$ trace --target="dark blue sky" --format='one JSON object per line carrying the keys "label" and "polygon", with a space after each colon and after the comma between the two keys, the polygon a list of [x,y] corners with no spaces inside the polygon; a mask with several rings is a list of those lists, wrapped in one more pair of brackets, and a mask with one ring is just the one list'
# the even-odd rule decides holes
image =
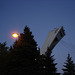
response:
{"label": "dark blue sky", "polygon": [[23,32],[23,30],[25,26],[25,25],[29,25],[28,26],[33,33],[34,37],[36,41],[40,47],[42,46],[47,36],[48,32],[49,32],[55,28],[57,28],[61,26],[63,26],[65,30],[66,35],[56,46],[53,51],[53,54],[55,54],[54,59],[55,57],[57,64],[58,62],[57,68],[58,66],[58,71],[62,73],[61,68],[63,68],[63,64],[66,59],[67,55],[67,53],[70,53],[73,58],[73,59],[75,63],[75,58],[74,60],[75,54],[75,40],[74,42],[75,38],[75,0],[0,0],[0,42],[2,42],[7,41],[7,45],[9,46],[13,44],[15,40],[16,39],[12,38],[11,34],[14,32],[18,32],[19,33]]}

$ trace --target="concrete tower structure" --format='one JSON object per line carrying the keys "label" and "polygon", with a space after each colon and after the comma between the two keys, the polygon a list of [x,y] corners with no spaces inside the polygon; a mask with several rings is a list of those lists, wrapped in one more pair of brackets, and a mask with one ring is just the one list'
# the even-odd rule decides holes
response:
{"label": "concrete tower structure", "polygon": [[49,32],[47,37],[41,49],[40,50],[40,55],[44,54],[44,56],[47,51],[48,46],[49,47],[51,51],[59,41],[64,37],[65,33],[63,27],[64,26],[62,26],[58,28],[53,30],[50,32]]}

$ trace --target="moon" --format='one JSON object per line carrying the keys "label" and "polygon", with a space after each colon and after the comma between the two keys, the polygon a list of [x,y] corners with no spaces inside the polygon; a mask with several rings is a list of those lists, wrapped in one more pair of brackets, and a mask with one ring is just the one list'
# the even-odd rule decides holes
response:
{"label": "moon", "polygon": [[18,33],[14,33],[11,35],[15,38],[19,37],[19,34]]}

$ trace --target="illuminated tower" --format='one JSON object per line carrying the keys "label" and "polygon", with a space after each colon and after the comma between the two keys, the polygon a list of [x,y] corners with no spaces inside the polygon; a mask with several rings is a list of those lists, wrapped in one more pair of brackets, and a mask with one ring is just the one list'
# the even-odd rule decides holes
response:
{"label": "illuminated tower", "polygon": [[49,47],[51,51],[59,41],[64,37],[65,33],[63,27],[64,26],[62,26],[58,28],[53,30],[50,32],[49,32],[47,37],[40,51],[40,55],[45,54],[45,52],[46,52],[48,47]]}

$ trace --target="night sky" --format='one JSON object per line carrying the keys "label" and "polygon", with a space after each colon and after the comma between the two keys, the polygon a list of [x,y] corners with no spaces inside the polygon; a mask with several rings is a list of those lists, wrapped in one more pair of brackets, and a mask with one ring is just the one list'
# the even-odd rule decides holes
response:
{"label": "night sky", "polygon": [[52,55],[54,54],[55,56],[53,57],[57,60],[54,61],[58,63],[57,68],[58,66],[58,72],[62,72],[61,68],[62,69],[63,68],[62,64],[63,66],[65,59],[66,61],[67,54],[70,53],[72,58],[73,58],[75,64],[75,58],[74,60],[75,56],[75,0],[0,0],[0,42],[2,43],[6,41],[7,41],[7,46],[9,46],[13,44],[16,39],[12,37],[12,33],[15,32],[19,33],[19,34],[23,32],[24,27],[27,25],[30,29],[32,32],[34,36],[34,38],[38,44],[39,47],[41,48],[47,36],[48,32],[49,32],[55,28],[57,28],[61,26],[63,26],[65,30],[66,35],[65,36],[56,46],[53,50],[53,54]]}

